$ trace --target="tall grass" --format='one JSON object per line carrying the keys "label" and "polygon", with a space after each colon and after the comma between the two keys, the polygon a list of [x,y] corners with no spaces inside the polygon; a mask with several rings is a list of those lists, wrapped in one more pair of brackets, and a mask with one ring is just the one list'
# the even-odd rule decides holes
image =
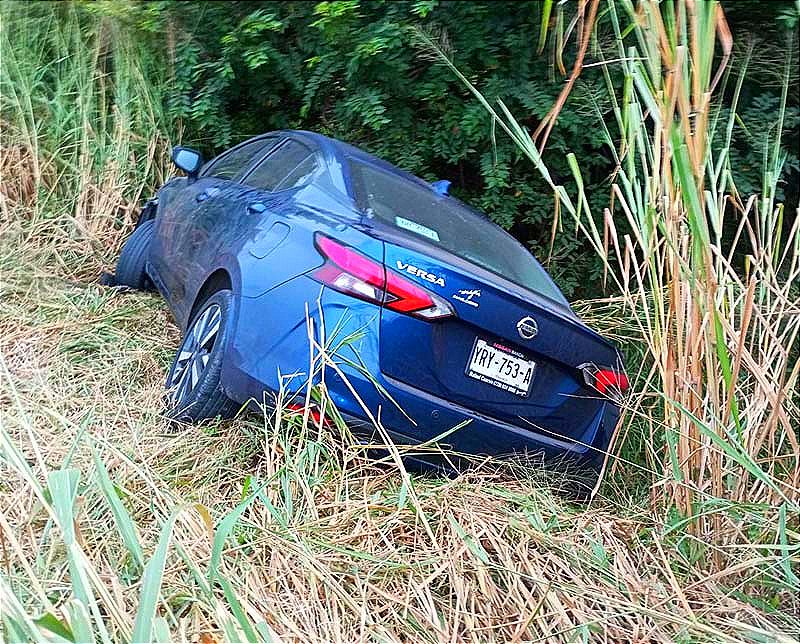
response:
{"label": "tall grass", "polygon": [[[535,142],[501,102],[497,111],[428,37],[423,36],[470,89],[552,186],[562,209],[605,261],[607,275],[625,304],[619,314],[633,319],[649,356],[649,368],[639,375],[627,412],[628,422],[650,428],[652,490],[654,504],[671,509],[696,540],[700,554],[720,566],[733,552],[730,543],[752,543],[773,553],[772,573],[781,569],[785,582],[796,589],[799,580],[792,570],[798,560],[797,519],[800,508],[800,460],[798,392],[800,327],[800,223],[796,207],[774,202],[782,164],[781,139],[791,56],[787,56],[783,100],[775,125],[771,150],[765,161],[763,194],[740,195],[733,184],[729,153],[736,122],[736,109],[747,60],[741,60],[728,120],[721,119],[722,89],[732,73],[728,66],[732,43],[722,8],[717,2],[641,2],[608,0],[604,5],[603,20],[587,27],[585,35],[593,34],[596,63],[602,65],[613,110],[597,116],[614,161],[608,207],[601,213],[592,212],[583,189],[579,159],[568,153],[575,191],[554,183]],[[612,51],[604,51],[597,33],[611,29]],[[655,391],[659,404],[647,405]],[[558,110],[548,117],[552,127]]]}
{"label": "tall grass", "polygon": [[0,36],[0,125],[2,132],[0,167],[3,177],[2,211],[5,233],[13,232],[10,223],[26,221],[39,239],[58,239],[60,256],[51,258],[59,264],[59,270],[73,277],[92,277],[114,257],[136,214],[141,199],[166,178],[171,124],[163,111],[166,65],[139,36],[112,19],[96,17],[74,4],[10,2],[3,2]]}
{"label": "tall grass", "polygon": [[[172,429],[161,415],[164,366],[177,342],[177,330],[167,326],[167,313],[154,296],[124,294],[90,284],[78,286],[30,274],[23,266],[4,272],[8,290],[0,306],[0,464],[0,530],[4,551],[0,579],[0,619],[8,641],[340,641],[371,640],[458,641],[462,640],[625,641],[793,641],[789,633],[799,630],[791,597],[782,598],[778,608],[762,603],[774,590],[753,579],[737,594],[725,575],[712,580],[686,562],[679,540],[667,535],[643,513],[604,503],[592,508],[571,508],[536,480],[486,468],[454,479],[412,476],[404,470],[395,450],[382,466],[364,458],[364,448],[344,431],[314,422],[308,414],[283,410],[226,424]],[[20,261],[28,259],[25,248],[15,250]]]}

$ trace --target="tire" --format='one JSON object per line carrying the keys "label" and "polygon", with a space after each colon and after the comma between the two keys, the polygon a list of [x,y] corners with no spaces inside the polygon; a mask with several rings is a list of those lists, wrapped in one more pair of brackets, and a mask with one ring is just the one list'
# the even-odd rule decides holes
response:
{"label": "tire", "polygon": [[146,272],[145,265],[150,245],[154,232],[154,220],[148,220],[139,225],[128,238],[123,246],[117,263],[115,279],[116,284],[139,290],[152,290],[152,284]]}
{"label": "tire", "polygon": [[226,396],[220,384],[220,376],[224,352],[230,332],[233,297],[231,290],[222,289],[209,296],[198,309],[189,324],[181,344],[177,351],[166,380],[168,415],[172,419],[185,422],[193,422],[217,417],[230,418],[239,410],[240,405]]}

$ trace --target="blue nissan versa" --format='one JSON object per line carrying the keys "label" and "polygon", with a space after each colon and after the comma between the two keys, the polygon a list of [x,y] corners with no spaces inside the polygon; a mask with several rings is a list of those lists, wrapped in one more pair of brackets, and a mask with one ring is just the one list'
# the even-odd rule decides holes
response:
{"label": "blue nissan versa", "polygon": [[[619,397],[629,385],[615,347],[580,321],[544,269],[525,248],[486,217],[447,195],[447,182],[428,183],[350,145],[307,131],[272,132],[246,141],[203,165],[199,153],[180,146],[173,151],[173,162],[189,176],[170,180],[144,208],[137,227],[124,245],[117,267],[116,283],[141,289],[156,285],[185,333],[166,380],[172,416],[185,421],[234,414],[247,400],[261,401],[281,388],[299,391],[308,380],[309,350],[307,319],[352,340],[337,348],[336,362],[360,399],[400,443],[424,442],[460,424],[464,425],[445,439],[454,451],[498,456],[525,453],[572,456],[597,469],[619,418]],[[331,396],[345,418],[357,425],[369,416],[342,378],[331,370],[324,377]]]}

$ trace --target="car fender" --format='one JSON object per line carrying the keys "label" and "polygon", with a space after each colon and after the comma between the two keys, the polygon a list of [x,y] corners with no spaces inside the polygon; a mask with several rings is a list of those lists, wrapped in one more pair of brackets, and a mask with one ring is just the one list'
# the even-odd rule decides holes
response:
{"label": "car fender", "polygon": [[230,281],[231,290],[233,294],[234,308],[234,313],[232,318],[234,325],[237,308],[236,304],[241,294],[241,270],[238,259],[235,255],[227,254],[218,257],[211,269],[206,272],[199,286],[192,295],[191,301],[192,305],[181,316],[182,319],[178,320],[180,328],[185,331],[194,311],[203,302],[199,301],[211,293],[204,292],[212,279],[222,271],[226,273]]}
{"label": "car fender", "polygon": [[145,222],[156,218],[158,213],[158,196],[150,198],[146,201],[141,210],[135,227],[136,228],[140,227]]}

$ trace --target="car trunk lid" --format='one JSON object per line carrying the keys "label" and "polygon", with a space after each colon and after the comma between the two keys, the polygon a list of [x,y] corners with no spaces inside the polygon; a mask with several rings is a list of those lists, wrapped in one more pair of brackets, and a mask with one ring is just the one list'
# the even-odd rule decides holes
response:
{"label": "car trunk lid", "polygon": [[582,367],[586,363],[613,366],[618,362],[618,353],[608,342],[582,324],[567,306],[525,289],[449,252],[398,236],[384,235],[386,268],[415,282],[447,300],[455,310],[456,316],[439,321],[425,321],[384,308],[381,314],[380,345],[380,366],[384,375],[492,418],[536,431],[547,431],[570,439],[590,442],[595,420],[604,401],[584,383]]}

